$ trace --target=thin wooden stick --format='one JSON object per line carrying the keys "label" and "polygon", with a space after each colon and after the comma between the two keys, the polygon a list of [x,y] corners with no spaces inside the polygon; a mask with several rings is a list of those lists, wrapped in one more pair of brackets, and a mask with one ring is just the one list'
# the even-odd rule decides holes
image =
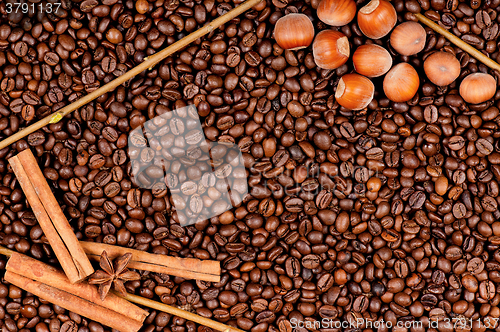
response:
{"label": "thin wooden stick", "polygon": [[463,50],[468,53],[481,62],[492,69],[500,71],[500,64],[499,64],[469,44],[465,42],[447,30],[443,28],[428,18],[421,14],[415,14],[415,16],[418,20],[426,25],[435,31],[441,34],[451,42]]}
{"label": "thin wooden stick", "polygon": [[0,142],[0,150],[49,124],[55,123],[59,122],[62,118],[104,94],[112,90],[141,73],[149,68],[153,67],[162,60],[182,49],[199,38],[207,34],[263,1],[264,0],[247,0],[242,4],[223,15],[212,21],[208,24],[183,38],[159,52],[148,57],[141,63],[124,74],[87,95],[77,100],[71,104],[49,115],[35,123],[19,131]]}
{"label": "thin wooden stick", "polygon": [[153,309],[158,310],[180,317],[211,328],[219,331],[228,332],[246,332],[240,329],[230,326],[226,325],[190,312],[148,299],[137,295],[127,294],[124,298],[129,301],[141,305],[146,306]]}

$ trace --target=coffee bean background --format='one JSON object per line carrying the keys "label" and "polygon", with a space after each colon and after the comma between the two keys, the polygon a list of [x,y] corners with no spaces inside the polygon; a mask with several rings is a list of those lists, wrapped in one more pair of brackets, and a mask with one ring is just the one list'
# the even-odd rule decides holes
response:
{"label": "coffee bean background", "polygon": [[[268,0],[79,110],[0,151],[0,238],[2,245],[57,266],[57,260],[35,218],[6,159],[27,148],[32,149],[79,239],[124,246],[159,254],[221,261],[222,281],[215,284],[141,271],[141,280],[126,283],[128,292],[173,305],[248,331],[292,332],[292,321],[379,319],[393,323],[420,320],[424,327],[394,331],[428,331],[429,320],[473,319],[460,330],[487,331],[486,320],[500,317],[500,209],[500,130],[499,91],[492,100],[476,105],[466,104],[457,92],[460,81],[471,72],[489,72],[498,80],[500,76],[429,29],[424,51],[412,57],[397,55],[386,39],[368,40],[354,23],[337,28],[349,38],[351,49],[370,42],[387,47],[395,62],[409,62],[419,71],[421,84],[417,95],[407,103],[392,103],[382,94],[382,79],[375,79],[375,98],[364,111],[353,112],[338,106],[333,96],[339,77],[353,71],[351,61],[333,71],[316,68],[311,48],[284,52],[273,39],[273,26],[280,17],[293,12],[309,15],[317,32],[327,28],[314,14],[320,1]],[[6,1],[0,3],[0,140],[7,137],[116,78],[151,55],[235,7],[243,1],[175,0],[137,1],[107,0],[63,1],[59,13],[6,14]],[[250,192],[239,207],[191,226],[181,227],[167,186],[140,189],[131,174],[131,159],[127,147],[129,133],[149,119],[189,104],[196,105],[207,140],[233,142],[243,151]],[[399,22],[414,19],[412,13],[421,12],[498,61],[499,0],[394,0]],[[110,329],[42,300],[3,281],[0,285],[0,326],[3,332],[26,331],[106,331]],[[444,88],[428,82],[422,68],[425,57],[437,50],[452,52],[463,67],[458,81]],[[211,329],[152,309],[142,331],[207,332]],[[5,268],[6,258],[0,256],[0,271]],[[438,331],[452,331],[442,324]],[[357,1],[358,9],[367,2]]]}

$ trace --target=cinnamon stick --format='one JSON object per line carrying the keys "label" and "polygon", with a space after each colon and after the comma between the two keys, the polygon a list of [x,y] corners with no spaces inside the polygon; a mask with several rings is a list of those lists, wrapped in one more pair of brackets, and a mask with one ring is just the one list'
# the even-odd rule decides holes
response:
{"label": "cinnamon stick", "polygon": [[49,302],[100,323],[122,332],[137,332],[142,326],[142,324],[125,316],[102,307],[78,297],[72,294],[22,276],[7,270],[4,277],[8,282]]}
{"label": "cinnamon stick", "polygon": [[29,202],[38,221],[66,275],[71,283],[79,282],[94,272],[93,268],[89,260],[73,232],[69,223],[57,202],[48,185],[42,172],[38,166],[37,161],[29,148],[8,160]]}
{"label": "cinnamon stick", "polygon": [[[136,295],[128,294],[124,297],[125,300],[157,310],[163,311],[172,315],[178,316],[209,327],[215,330],[227,332],[244,332],[241,330],[233,327],[189,312],[179,308],[174,307]],[[54,287],[43,284],[38,282],[40,284],[32,284],[37,282],[36,280],[31,280],[16,273],[11,271],[12,267],[16,265],[15,261],[11,262],[9,261],[7,265],[8,267],[5,276],[6,281],[10,282],[27,291],[56,304],[54,292],[58,290]],[[0,254],[10,257],[17,255],[21,255],[0,245]],[[68,293],[63,291],[65,293],[59,293],[59,298],[67,299]],[[56,303],[61,303],[60,306],[70,310],[66,304],[59,302]],[[72,286],[70,287],[81,286],[81,284],[77,284]],[[115,292],[111,291],[108,295],[109,296]],[[110,321],[101,324],[110,324]],[[49,286],[49,291],[44,290]],[[90,319],[96,319],[95,316]],[[86,317],[91,317],[81,314]]]}
{"label": "cinnamon stick", "polygon": [[136,269],[178,276],[187,279],[194,279],[215,282],[219,282],[221,270],[219,261],[203,260],[188,258],[173,257],[162,255],[149,253],[138,250],[100,243],[80,241],[81,245],[88,256],[93,260],[99,261],[99,258],[103,251],[106,251],[111,260],[126,253],[132,253],[132,258],[128,264],[128,267]]}
{"label": "cinnamon stick", "polygon": [[64,273],[54,267],[27,256],[13,252],[6,266],[6,270],[55,288],[91,302],[131,318],[131,319],[142,322],[147,317],[148,313],[144,310],[113,294],[108,294],[104,300],[101,300],[96,286],[85,283],[72,284],[68,282],[68,279]]}
{"label": "cinnamon stick", "polygon": [[17,253],[13,253],[6,266],[5,280],[39,297],[68,310],[123,332],[136,332],[142,328],[142,324],[148,313],[120,297],[112,294],[108,295],[104,301],[100,300],[95,286],[84,283],[76,284],[71,284],[63,273],[50,266],[31,258]]}

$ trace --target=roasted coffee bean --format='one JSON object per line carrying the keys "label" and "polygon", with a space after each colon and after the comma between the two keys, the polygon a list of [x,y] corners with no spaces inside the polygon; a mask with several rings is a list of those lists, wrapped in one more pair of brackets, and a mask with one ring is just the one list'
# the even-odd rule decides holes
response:
{"label": "roasted coffee bean", "polygon": [[44,134],[40,132],[35,132],[29,135],[28,136],[27,141],[30,146],[38,146],[42,145],[45,141],[46,139]]}
{"label": "roasted coffee bean", "polygon": [[481,138],[476,141],[475,144],[478,151],[479,152],[484,155],[488,155],[492,153],[493,151],[493,146],[488,140]]}
{"label": "roasted coffee bean", "polygon": [[313,269],[317,268],[320,264],[320,260],[318,256],[316,255],[310,254],[312,255],[308,255],[302,258],[302,263],[305,268],[309,269]]}
{"label": "roasted coffee bean", "polygon": [[484,261],[477,257],[470,260],[467,265],[467,269],[470,273],[474,274],[478,274],[482,272],[484,269]]}
{"label": "roasted coffee bean", "polygon": [[424,205],[426,197],[424,193],[421,191],[415,191],[409,198],[409,203],[411,208],[414,209],[419,209]]}
{"label": "roasted coffee bean", "polygon": [[319,209],[325,209],[329,206],[333,199],[333,195],[331,192],[324,190],[322,190],[318,195],[316,199],[316,204]]}
{"label": "roasted coffee bean", "polygon": [[196,194],[197,195],[192,195],[189,202],[189,206],[192,212],[196,214],[200,213],[203,207],[203,202],[200,196]]}
{"label": "roasted coffee bean", "polygon": [[431,123],[435,123],[438,119],[438,110],[436,106],[434,105],[429,105],[424,108],[424,118],[426,122]]}
{"label": "roasted coffee bean", "polygon": [[38,95],[31,91],[25,91],[27,92],[23,92],[22,97],[23,101],[29,105],[38,105],[41,101],[40,97]]}
{"label": "roasted coffee bean", "polygon": [[454,136],[450,138],[448,142],[448,146],[453,150],[459,150],[465,145],[465,141],[463,137],[458,136]]}
{"label": "roasted coffee bean", "polygon": [[334,282],[334,278],[330,273],[329,275],[328,273],[323,275],[318,279],[317,284],[317,288],[319,291],[324,293],[325,292],[329,290],[333,285],[335,281]]}
{"label": "roasted coffee bean", "polygon": [[[351,61],[332,71],[318,68],[312,47],[287,51],[278,45],[274,28],[279,18],[300,13],[306,15],[318,33],[328,27],[314,14],[320,2],[269,1],[260,4],[211,33],[60,120],[28,135],[0,152],[4,161],[27,148],[32,148],[39,165],[78,238],[164,255],[221,261],[221,282],[193,281],[180,276],[141,272],[141,280],[125,283],[128,292],[152,298],[247,331],[306,331],[291,322],[312,323],[325,319],[339,321],[371,320],[397,323],[438,320],[443,331],[445,319],[498,317],[497,284],[500,280],[500,229],[498,222],[500,159],[498,94],[480,104],[468,104],[460,94],[460,83],[468,74],[480,72],[499,78],[498,74],[429,29],[424,50],[411,56],[399,55],[387,39],[368,39],[354,21],[339,27],[353,48],[375,43],[388,50],[392,60],[411,64],[420,75],[418,92],[410,101],[391,102],[376,82],[374,98],[364,110],[354,111],[339,105],[329,88],[350,71]],[[72,3],[64,0],[58,12],[23,16],[0,8],[7,23],[0,26],[0,132],[6,138],[115,79],[158,51],[239,5],[231,2],[147,1],[88,0]],[[421,12],[497,61],[498,1],[413,0],[392,2],[399,22],[413,20],[414,13]],[[4,246],[57,266],[57,261],[8,163],[0,161],[0,238]],[[5,283],[0,283],[0,318],[6,330],[103,331],[107,328]],[[460,77],[448,86],[436,86],[422,73],[427,56],[439,50],[455,55],[461,65]],[[196,331],[195,323],[152,310],[145,322],[146,330]],[[238,164],[232,145],[239,147],[245,168]],[[7,262],[0,259],[0,270]]]}
{"label": "roasted coffee bean", "polygon": [[491,24],[491,25],[484,28],[482,34],[485,39],[489,41],[494,40],[498,37],[499,29],[499,25],[496,23]]}
{"label": "roasted coffee bean", "polygon": [[453,215],[457,218],[463,218],[465,215],[467,211],[465,205],[462,203],[456,203],[453,207]]}
{"label": "roasted coffee bean", "polygon": [[77,331],[78,326],[74,321],[68,320],[61,325],[60,330],[60,331],[65,332],[73,332]]}
{"label": "roasted coffee bean", "polygon": [[491,23],[491,19],[487,11],[483,10],[479,10],[476,14],[475,16],[475,20],[476,24],[479,28],[480,29],[485,29],[485,28],[490,26],[492,22]]}
{"label": "roasted coffee bean", "polygon": [[486,300],[490,300],[495,296],[496,290],[494,285],[492,281],[488,280],[489,281],[482,281],[479,286],[479,294],[482,298]]}

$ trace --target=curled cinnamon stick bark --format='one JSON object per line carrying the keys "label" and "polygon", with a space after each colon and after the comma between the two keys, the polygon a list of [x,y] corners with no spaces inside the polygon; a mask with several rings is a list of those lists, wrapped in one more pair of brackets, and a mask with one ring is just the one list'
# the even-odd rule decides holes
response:
{"label": "curled cinnamon stick bark", "polygon": [[41,298],[61,307],[122,332],[136,332],[142,327],[142,323],[117,313],[69,293],[48,285],[22,276],[10,271],[6,271],[4,278],[8,282],[21,288]]}
{"label": "curled cinnamon stick bark", "polygon": [[97,261],[104,250],[112,260],[127,253],[132,253],[132,258],[128,264],[128,267],[136,269],[177,276],[188,279],[194,279],[215,282],[219,282],[221,270],[219,261],[202,260],[191,258],[183,258],[154,254],[128,248],[99,243],[80,241],[81,245],[89,258]]}
{"label": "curled cinnamon stick bark", "polygon": [[113,294],[108,294],[104,300],[101,300],[96,286],[85,283],[71,284],[63,272],[51,266],[30,257],[17,253],[13,253],[6,266],[6,270],[24,277],[71,294],[76,297],[84,299],[97,305],[108,309],[137,321],[142,322],[147,317],[148,313],[144,310],[120,297]]}
{"label": "curled cinnamon stick bark", "polygon": [[[160,310],[173,315],[184,318],[209,327],[215,330],[227,332],[244,332],[241,330],[218,322],[168,305],[139,296],[127,294],[124,299],[156,310]],[[45,285],[45,288],[42,286],[34,286],[28,283],[29,278],[24,278],[20,275],[10,271],[17,265],[14,261],[8,261],[8,270],[6,273],[6,280],[34,294],[50,301],[53,295],[49,294],[44,297],[44,289],[52,286]],[[24,256],[1,246],[0,247],[0,254],[10,257],[17,255]],[[76,285],[70,285],[73,286],[81,286],[81,284]],[[63,294],[64,298],[69,295]],[[35,270],[33,273],[39,274]],[[65,305],[60,305],[64,307],[68,309]],[[36,282],[36,280],[32,280],[31,281]]]}
{"label": "curled cinnamon stick bark", "polygon": [[57,202],[43,174],[38,166],[36,159],[29,148],[8,160],[27,198],[40,225],[70,282],[73,283],[81,281],[94,272],[93,268],[90,262],[77,239],[69,223]]}

